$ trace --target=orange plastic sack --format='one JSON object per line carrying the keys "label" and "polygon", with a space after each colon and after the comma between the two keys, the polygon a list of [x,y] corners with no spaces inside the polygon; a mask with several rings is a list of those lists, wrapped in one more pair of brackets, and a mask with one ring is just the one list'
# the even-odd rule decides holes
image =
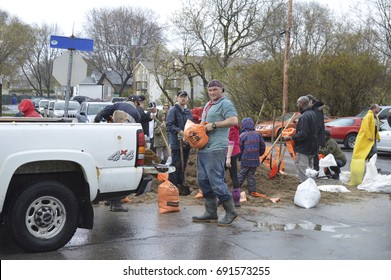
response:
{"label": "orange plastic sack", "polygon": [[[294,151],[294,141],[292,140],[288,140],[284,143],[286,143],[286,146],[289,153],[293,159],[294,160],[296,160],[296,155]],[[295,128],[287,128],[289,129],[284,129],[282,132],[282,137],[291,137],[295,134],[296,130]]]}
{"label": "orange plastic sack", "polygon": [[295,134],[296,130],[295,128],[286,128],[288,129],[284,129],[282,132],[282,136],[283,138],[286,137],[291,137]]}
{"label": "orange plastic sack", "polygon": [[184,137],[187,143],[193,148],[198,149],[202,149],[208,142],[209,138],[204,127],[206,123],[196,124],[190,120],[187,120],[184,130]]}
{"label": "orange plastic sack", "polygon": [[165,181],[168,180],[168,174],[166,173],[158,173],[157,176],[157,180],[161,181]]}
{"label": "orange plastic sack", "polygon": [[179,204],[179,191],[177,187],[170,182],[170,181],[167,180],[158,186],[158,199],[159,213],[161,214],[180,211]]}

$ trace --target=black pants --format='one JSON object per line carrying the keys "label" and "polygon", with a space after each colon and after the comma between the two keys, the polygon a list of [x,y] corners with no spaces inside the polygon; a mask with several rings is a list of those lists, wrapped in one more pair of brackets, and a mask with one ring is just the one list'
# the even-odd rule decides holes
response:
{"label": "black pants", "polygon": [[240,188],[238,176],[238,172],[237,163],[239,156],[239,154],[238,154],[234,156],[231,156],[231,166],[230,168],[226,167],[224,168],[229,170],[230,176],[233,186],[234,189],[236,189]]}
{"label": "black pants", "polygon": [[[341,172],[340,168],[346,165],[346,161],[343,161],[339,159],[336,159],[337,166],[333,166],[329,167],[331,171],[332,170],[335,174],[340,174]],[[330,171],[326,168],[325,169],[325,173],[326,175],[330,175]]]}
{"label": "black pants", "polygon": [[319,147],[318,147],[315,154],[314,153],[313,160],[313,169],[317,171],[319,171]]}

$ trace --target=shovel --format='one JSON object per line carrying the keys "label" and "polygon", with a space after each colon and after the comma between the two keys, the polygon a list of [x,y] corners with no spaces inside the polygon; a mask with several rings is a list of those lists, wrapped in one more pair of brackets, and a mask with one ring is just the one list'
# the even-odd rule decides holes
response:
{"label": "shovel", "polygon": [[282,131],[285,130],[291,122],[295,116],[296,114],[295,112],[287,123],[286,125],[279,135],[277,137],[272,145],[270,149],[263,159],[262,161],[262,165],[263,163],[271,152],[276,144],[277,144],[280,138],[281,137],[282,137]]}
{"label": "shovel", "polygon": [[272,198],[267,196],[263,194],[258,193],[257,192],[256,197],[259,197],[267,199],[274,203],[276,203],[280,201],[281,201],[281,199],[277,197],[278,198]]}
{"label": "shovel", "polygon": [[286,151],[286,147],[285,145],[280,155],[277,163],[272,169],[269,173],[269,179],[271,179],[275,177],[278,172],[280,168],[281,163],[284,157],[285,151]]}
{"label": "shovel", "polygon": [[183,146],[183,142],[182,138],[179,139],[180,143],[180,157],[181,171],[184,172],[184,161]]}
{"label": "shovel", "polygon": [[167,166],[171,165],[172,161],[171,153],[171,149],[170,148],[167,140],[159,123],[158,122],[158,127],[161,133],[162,137],[167,149],[168,157],[165,164]]}
{"label": "shovel", "polygon": [[266,99],[266,97],[263,101],[259,114],[257,119],[255,123],[257,125],[262,113],[262,111],[263,111]]}
{"label": "shovel", "polygon": [[[275,119],[275,109],[273,109],[273,118],[272,129],[271,138],[271,142],[274,142],[274,135]],[[271,152],[270,155],[270,169],[272,169],[273,163],[272,165],[273,158],[272,160],[273,156],[273,152]]]}

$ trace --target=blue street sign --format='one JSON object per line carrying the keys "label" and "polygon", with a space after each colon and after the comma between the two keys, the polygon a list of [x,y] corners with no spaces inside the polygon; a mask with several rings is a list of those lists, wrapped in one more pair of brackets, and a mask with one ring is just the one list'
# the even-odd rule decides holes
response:
{"label": "blue street sign", "polygon": [[92,51],[93,49],[93,40],[91,39],[86,39],[67,37],[51,35],[50,38],[50,47],[52,48],[56,48],[72,50],[88,51]]}

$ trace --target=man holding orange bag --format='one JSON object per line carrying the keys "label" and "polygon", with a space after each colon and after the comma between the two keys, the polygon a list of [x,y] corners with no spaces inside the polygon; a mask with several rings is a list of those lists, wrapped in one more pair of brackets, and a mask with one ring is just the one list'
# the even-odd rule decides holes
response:
{"label": "man holding orange bag", "polygon": [[[199,187],[201,188],[205,202],[205,212],[201,215],[192,217],[193,222],[199,222],[218,223],[219,226],[230,226],[238,217],[231,194],[225,181],[225,166],[228,144],[228,138],[229,128],[238,124],[237,112],[232,102],[224,96],[224,89],[221,83],[216,80],[211,80],[208,85],[208,92],[210,100],[205,106],[203,110],[201,123],[206,123],[204,126],[209,138],[207,145],[198,151],[197,164],[197,175]],[[218,221],[217,208],[217,199],[221,202],[226,212],[226,216]]]}

